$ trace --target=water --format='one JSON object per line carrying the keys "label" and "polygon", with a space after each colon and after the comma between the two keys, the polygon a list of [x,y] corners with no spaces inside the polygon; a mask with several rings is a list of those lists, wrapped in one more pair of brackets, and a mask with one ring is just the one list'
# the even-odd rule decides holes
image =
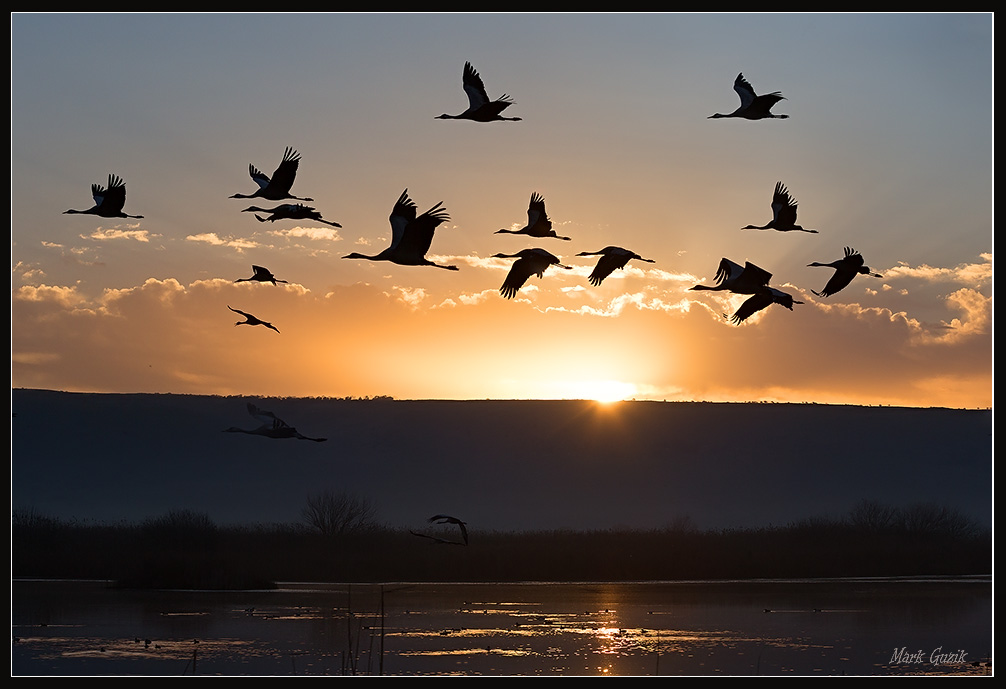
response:
{"label": "water", "polygon": [[735,582],[451,584],[282,584],[278,590],[230,592],[112,590],[105,582],[12,581],[12,675],[165,675],[463,675],[467,676],[820,675],[986,674],[991,669],[971,663],[988,660],[992,652],[992,587],[990,578],[866,579]]}

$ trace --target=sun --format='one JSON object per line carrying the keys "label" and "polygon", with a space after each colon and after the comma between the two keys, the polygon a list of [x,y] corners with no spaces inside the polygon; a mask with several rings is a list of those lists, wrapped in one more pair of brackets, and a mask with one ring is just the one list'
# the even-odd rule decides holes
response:
{"label": "sun", "polygon": [[633,384],[615,380],[587,380],[569,383],[571,388],[569,397],[579,399],[587,399],[596,401],[600,403],[611,403],[625,400],[631,398],[637,394],[637,387]]}

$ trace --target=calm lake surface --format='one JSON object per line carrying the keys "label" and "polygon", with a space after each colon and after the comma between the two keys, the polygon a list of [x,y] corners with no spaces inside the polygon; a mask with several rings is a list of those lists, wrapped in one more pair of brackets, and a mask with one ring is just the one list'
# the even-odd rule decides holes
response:
{"label": "calm lake surface", "polygon": [[13,580],[11,674],[81,676],[276,675],[461,675],[474,676],[831,675],[986,674],[992,670],[972,663],[991,659],[993,620],[991,577],[970,578],[862,579],[730,582],[447,584],[412,583],[360,584],[283,583],[278,590],[228,592],[115,590],[106,582]]}

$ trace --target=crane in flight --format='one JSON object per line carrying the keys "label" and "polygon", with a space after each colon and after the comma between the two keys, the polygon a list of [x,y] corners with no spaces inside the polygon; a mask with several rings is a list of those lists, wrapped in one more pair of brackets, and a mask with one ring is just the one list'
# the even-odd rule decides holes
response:
{"label": "crane in flight", "polygon": [[249,313],[232,308],[228,305],[228,309],[243,316],[247,320],[235,322],[236,326],[244,324],[249,325],[262,325],[279,333],[280,332],[275,326],[268,322],[262,320]]}
{"label": "crane in flight", "polygon": [[599,255],[600,257],[588,280],[592,286],[599,286],[604,279],[611,274],[614,270],[624,268],[629,261],[633,259],[651,263],[656,262],[651,259],[644,258],[637,254],[621,247],[613,246],[608,246],[599,251],[593,252],[584,251],[577,254],[577,256],[586,256]]}
{"label": "crane in flight", "polygon": [[693,286],[690,290],[728,291],[738,294],[754,294],[767,285],[773,274],[749,262],[742,267],[738,264],[726,258],[722,258],[715,275],[715,286],[708,286],[700,284]]}
{"label": "crane in flight", "polygon": [[464,119],[479,122],[504,121],[521,121],[520,117],[502,117],[501,112],[514,103],[511,97],[506,94],[495,100],[490,100],[483,82],[480,76],[470,62],[466,62],[463,71],[463,88],[468,97],[469,107],[463,112],[457,115],[443,114],[435,119]]}
{"label": "crane in flight", "polygon": [[539,279],[550,265],[556,265],[567,270],[572,267],[561,264],[559,258],[544,249],[538,248],[531,248],[522,250],[514,254],[496,253],[493,258],[517,258],[500,288],[501,295],[508,300],[514,297],[531,275],[536,275]]}
{"label": "crane in flight", "polygon": [[259,421],[261,425],[253,429],[245,429],[237,427],[226,428],[224,432],[237,432],[255,435],[259,435],[275,439],[287,439],[291,438],[321,442],[325,442],[327,438],[316,438],[304,436],[295,428],[290,426],[272,412],[261,409],[252,403],[247,403],[247,409],[250,415]]}
{"label": "crane in flight", "polygon": [[289,199],[311,202],[312,198],[295,196],[290,193],[299,166],[300,154],[288,146],[281,162],[273,174],[271,178],[259,170],[253,165],[249,164],[249,174],[259,187],[254,193],[247,195],[238,193],[229,197],[238,199],[261,198],[274,201]]}
{"label": "crane in flight", "polygon": [[[273,222],[284,219],[303,220],[314,220],[341,229],[341,224],[323,219],[322,215],[313,207],[300,204],[282,204],[271,209],[266,209],[254,206],[245,209],[241,212],[256,212],[255,218],[261,222]],[[269,217],[262,218],[256,213],[266,213]]]}
{"label": "crane in flight", "polygon": [[761,230],[772,229],[783,232],[794,231],[801,231],[811,233],[819,233],[814,229],[808,229],[796,224],[798,205],[789,193],[785,185],[780,181],[776,185],[771,206],[773,217],[768,223],[762,226],[748,225],[741,229],[756,229]]}
{"label": "crane in flight", "polygon": [[425,257],[429,251],[436,228],[450,217],[441,202],[417,217],[417,205],[409,198],[407,188],[397,201],[389,218],[392,229],[391,244],[377,255],[366,255],[354,252],[342,257],[350,259],[364,259],[372,261],[389,261],[400,265],[413,266],[431,266],[448,270],[458,270],[457,266],[436,264]]}
{"label": "crane in flight", "polygon": [[129,215],[123,212],[126,196],[125,184],[122,179],[109,173],[107,187],[102,188],[99,184],[91,184],[92,195],[95,205],[87,210],[77,210],[71,209],[64,212],[64,214],[88,214],[106,218],[124,218],[143,219],[143,215]]}
{"label": "crane in flight", "polygon": [[445,524],[456,524],[459,528],[465,545],[468,545],[469,541],[468,533],[465,522],[458,518],[444,514],[437,514],[427,519],[428,523]]}
{"label": "crane in flight", "polygon": [[732,316],[725,316],[733,323],[739,325],[755,313],[773,304],[779,304],[792,311],[794,304],[802,304],[803,302],[795,300],[791,295],[766,285],[757,291],[743,303]]}
{"label": "crane in flight", "polygon": [[234,281],[237,282],[248,281],[263,282],[270,282],[274,285],[278,283],[286,283],[289,281],[276,279],[272,272],[263,266],[252,265],[253,271],[253,275],[248,278],[241,278]]}
{"label": "crane in flight", "polygon": [[496,233],[520,234],[538,238],[554,238],[569,241],[571,237],[559,236],[552,228],[552,223],[547,214],[543,197],[537,193],[532,193],[527,211],[528,221],[526,225],[518,230],[500,229]]}
{"label": "crane in flight", "polygon": [[752,86],[741,73],[737,76],[733,88],[740,98],[741,104],[733,113],[724,114],[716,113],[708,118],[742,118],[752,120],[771,118],[785,119],[790,116],[783,114],[774,114],[770,112],[771,108],[784,98],[780,92],[774,92],[767,94],[757,95]]}
{"label": "crane in flight", "polygon": [[881,274],[875,273],[866,265],[863,257],[860,253],[849,247],[844,248],[844,258],[828,263],[813,262],[807,267],[831,267],[836,271],[821,291],[811,291],[819,297],[828,297],[838,292],[848,286],[856,275],[861,274],[880,278]]}

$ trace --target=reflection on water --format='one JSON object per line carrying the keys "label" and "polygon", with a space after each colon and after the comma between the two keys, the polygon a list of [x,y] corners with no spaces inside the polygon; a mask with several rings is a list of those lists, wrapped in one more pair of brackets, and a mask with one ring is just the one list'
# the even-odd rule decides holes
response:
{"label": "reflection on water", "polygon": [[13,581],[12,585],[12,675],[834,675],[983,674],[992,649],[992,580],[985,579],[901,580],[879,579],[808,581],[533,584],[286,584],[274,591],[217,592],[115,590],[100,582]]}

